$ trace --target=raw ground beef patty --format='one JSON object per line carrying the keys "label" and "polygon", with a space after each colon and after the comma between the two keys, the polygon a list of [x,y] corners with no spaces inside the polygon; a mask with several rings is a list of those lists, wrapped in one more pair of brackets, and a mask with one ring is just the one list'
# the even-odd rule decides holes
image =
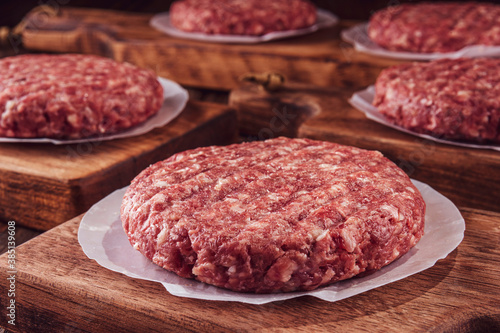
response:
{"label": "raw ground beef patty", "polygon": [[154,74],[126,63],[119,63],[110,59],[95,56],[74,54],[54,55],[40,55],[24,55],[0,59],[0,137],[76,139],[114,133],[130,128],[144,121],[159,111],[163,101],[163,89]]}
{"label": "raw ground beef patty", "polygon": [[428,134],[445,139],[481,143],[500,143],[500,59],[479,58],[477,59],[458,59],[454,60],[446,59],[423,63],[417,62],[399,65],[383,70],[377,79],[375,86],[376,91],[373,105],[390,121],[402,127],[417,133]]}
{"label": "raw ground beef patty", "polygon": [[301,139],[278,138],[269,140],[216,147],[201,148],[179,153],[146,169],[133,180],[124,197],[121,208],[121,219],[132,246],[158,265],[181,276],[236,291],[263,293],[309,290],[358,275],[380,269],[404,254],[420,240],[424,229],[425,202],[406,174],[380,153],[332,143]]}
{"label": "raw ground beef patty", "polygon": [[206,0],[184,0],[175,2],[171,5],[169,13],[171,24],[178,29],[189,32],[200,32],[210,34],[241,35],[251,35],[258,36],[272,32],[306,28],[316,23],[316,7],[307,0],[275,0],[271,1],[251,0],[222,0],[218,1]]}
{"label": "raw ground beef patty", "polygon": [[379,45],[387,49],[395,51],[405,51],[421,53],[448,52],[456,51],[470,45],[500,45],[500,5],[483,3],[433,3],[405,4],[394,6],[378,11],[371,17],[368,32],[370,38]]}

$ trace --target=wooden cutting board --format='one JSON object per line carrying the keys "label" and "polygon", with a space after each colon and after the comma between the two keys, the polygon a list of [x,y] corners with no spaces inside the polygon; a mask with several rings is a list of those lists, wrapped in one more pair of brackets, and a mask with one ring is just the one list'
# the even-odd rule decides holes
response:
{"label": "wooden cutting board", "polygon": [[206,301],[172,296],[158,283],[136,279],[105,269],[85,256],[77,240],[77,232],[81,216],[69,221],[16,248],[16,265],[17,269],[15,290],[16,326],[8,325],[6,316],[8,280],[7,254],[0,256],[0,289],[2,314],[0,318],[0,326],[16,332],[227,332],[247,331],[268,332],[274,331],[313,332],[357,331],[384,332],[498,332],[500,325],[500,228],[500,214],[470,209],[462,209],[467,226],[463,242],[446,259],[438,261],[433,267],[410,277],[337,302],[331,303],[312,297],[303,297],[258,306],[232,302]]}
{"label": "wooden cutting board", "polygon": [[203,102],[190,102],[182,113],[170,123],[141,136],[101,142],[66,145],[4,143],[0,144],[0,218],[6,221],[13,220],[22,225],[45,231],[84,212],[96,202],[116,189],[126,186],[140,171],[152,163],[166,158],[176,152],[201,146],[233,143],[237,134],[237,119],[236,112],[223,105]]}
{"label": "wooden cutting board", "polygon": [[436,143],[392,129],[368,119],[364,114],[350,105],[348,101],[354,91],[350,89],[340,88],[325,88],[289,82],[282,89],[272,92],[262,89],[260,85],[247,83],[232,91],[229,98],[229,104],[240,112],[240,132],[255,138],[263,139],[282,135],[292,137],[304,137],[313,139],[330,141],[380,151],[399,166],[412,178],[425,182],[448,197],[457,205],[500,212],[500,152],[486,149],[474,149]]}
{"label": "wooden cutting board", "polygon": [[22,35],[22,43],[27,49],[51,52],[72,52],[96,54],[131,63],[155,71],[159,76],[171,79],[183,85],[195,87],[229,90],[236,86],[240,76],[249,72],[277,71],[284,74],[291,80],[323,86],[361,87],[373,83],[381,69],[399,62],[392,60],[370,56],[354,51],[353,47],[340,39],[340,31],[356,22],[342,22],[335,27],[324,29],[308,35],[258,44],[219,44],[174,38],[156,30],[148,24],[153,14],[138,14],[97,9],[87,9],[58,6],[59,10],[57,14],[28,14],[28,24]]}

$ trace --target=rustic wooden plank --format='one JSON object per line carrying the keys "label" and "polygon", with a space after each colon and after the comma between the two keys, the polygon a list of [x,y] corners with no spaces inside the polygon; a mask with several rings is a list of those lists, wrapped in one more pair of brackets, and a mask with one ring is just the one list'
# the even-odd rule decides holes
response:
{"label": "rustic wooden plank", "polygon": [[93,204],[114,190],[126,186],[135,175],[150,164],[183,150],[213,144],[226,144],[234,142],[237,132],[237,119],[235,111],[229,109],[224,105],[200,102],[191,102],[176,120],[163,127],[137,137],[108,141],[57,146],[50,144],[0,144],[0,218],[4,220],[13,220],[20,224],[42,230],[48,229],[84,212]]}
{"label": "rustic wooden plank", "polygon": [[361,112],[351,106],[348,101],[353,91],[342,88],[324,88],[290,82],[279,90],[270,92],[263,89],[256,84],[244,84],[230,93],[229,104],[240,112],[240,132],[255,138],[263,139],[282,135],[292,137],[304,137],[335,142],[380,151],[398,165],[411,177],[423,181],[447,196],[457,205],[496,211],[500,211],[499,201],[500,195],[500,154],[496,151],[485,149],[475,149],[453,146],[422,139],[387,127],[370,120]]}
{"label": "rustic wooden plank", "polygon": [[[18,225],[16,225],[16,245],[20,245],[37,236],[41,234],[41,231],[35,230]],[[0,224],[0,255],[7,252],[8,246],[8,226],[7,222],[2,221]]]}
{"label": "rustic wooden plank", "polygon": [[228,90],[232,89],[238,82],[240,76],[249,72],[278,71],[291,80],[323,86],[361,87],[372,83],[382,69],[399,61],[370,56],[354,51],[351,45],[341,40],[339,36],[342,29],[355,23],[347,21],[331,28],[321,30],[309,35],[252,45],[238,44],[219,44],[174,38],[153,29],[148,25],[152,14],[138,14],[116,11],[63,7],[58,15],[29,15],[30,24],[22,36],[24,46],[32,50],[56,52],[73,52],[97,54],[113,58],[119,61],[127,61],[142,67],[152,69],[159,75],[173,80],[187,86]]}
{"label": "rustic wooden plank", "polygon": [[[464,239],[457,249],[430,269],[402,280],[335,303],[330,303],[311,297],[304,297],[262,305],[207,301],[171,296],[160,284],[132,278],[107,270],[85,256],[77,242],[77,231],[81,217],[69,221],[18,247],[16,254],[16,327],[9,325],[5,315],[0,315],[0,326],[16,332],[41,332],[68,331],[93,332],[118,331],[122,332],[153,331],[208,332],[261,331],[265,332],[286,330],[297,332],[326,331],[362,331],[369,327],[372,332],[447,332],[451,329],[464,329],[494,331],[500,327],[500,312],[498,306],[500,299],[500,250],[498,246],[500,214],[472,209],[461,209],[467,225]],[[1,306],[4,310],[8,301],[6,255],[0,257],[0,284]]]}

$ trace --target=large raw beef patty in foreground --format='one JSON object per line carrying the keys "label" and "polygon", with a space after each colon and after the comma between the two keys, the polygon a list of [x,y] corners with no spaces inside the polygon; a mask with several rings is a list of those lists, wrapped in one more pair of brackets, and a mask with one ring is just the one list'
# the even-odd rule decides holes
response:
{"label": "large raw beef patty in foreground", "polygon": [[376,91],[375,98],[373,103],[378,109],[390,121],[409,130],[419,133],[432,135],[440,138],[461,141],[481,143],[500,143],[500,59],[477,58],[479,59],[460,59],[454,60],[446,59],[423,63],[418,62],[399,65],[383,70],[377,79],[375,87]]}
{"label": "large raw beef patty in foreground", "polygon": [[424,229],[425,204],[420,194],[403,171],[379,153],[331,143],[301,139],[278,138],[266,141],[238,144],[222,147],[201,148],[180,153],[147,168],[135,178],[124,196],[121,212],[123,226],[133,247],[160,266],[181,276],[237,291],[264,293],[312,289],[381,268],[404,254],[420,240]]}
{"label": "large raw beef patty in foreground", "polygon": [[394,6],[378,11],[371,17],[368,32],[371,39],[384,48],[395,51],[405,51],[421,53],[448,52],[456,51],[470,45],[500,45],[500,6],[494,4],[469,2],[471,3],[435,3],[405,4]]}
{"label": "large raw beef patty in foreground", "polygon": [[189,32],[200,32],[210,34],[237,35],[249,35],[258,36],[273,32],[305,28],[316,23],[316,7],[307,0],[275,0],[271,1],[251,0],[222,0],[218,1],[206,0],[184,0],[174,2],[169,11],[171,23],[178,29]]}
{"label": "large raw beef patty in foreground", "polygon": [[24,55],[0,59],[0,137],[35,138],[39,137],[69,139],[90,137],[119,132],[139,124],[158,112],[163,102],[163,89],[154,74],[126,63],[119,63],[110,59],[88,55],[66,54],[62,55]]}

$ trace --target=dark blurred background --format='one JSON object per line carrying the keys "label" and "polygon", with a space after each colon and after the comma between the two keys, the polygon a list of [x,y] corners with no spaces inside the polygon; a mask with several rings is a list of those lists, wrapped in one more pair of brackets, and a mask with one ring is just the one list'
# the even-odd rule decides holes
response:
{"label": "dark blurred background", "polygon": [[[29,10],[38,5],[46,4],[55,7],[61,6],[101,8],[128,11],[154,13],[168,10],[173,0],[148,0],[140,1],[124,0],[122,1],[114,0],[31,0],[27,1],[23,0],[2,0],[0,3],[0,26],[15,26]],[[334,13],[342,19],[353,19],[364,20],[368,19],[372,12],[381,8],[402,3],[414,3],[420,1],[402,0],[350,0],[346,1],[324,0],[314,0],[313,2],[318,6]],[[500,0],[493,1],[483,1],[500,4]],[[273,1],[271,0],[262,0],[265,1]],[[455,2],[461,0],[454,0]]]}

